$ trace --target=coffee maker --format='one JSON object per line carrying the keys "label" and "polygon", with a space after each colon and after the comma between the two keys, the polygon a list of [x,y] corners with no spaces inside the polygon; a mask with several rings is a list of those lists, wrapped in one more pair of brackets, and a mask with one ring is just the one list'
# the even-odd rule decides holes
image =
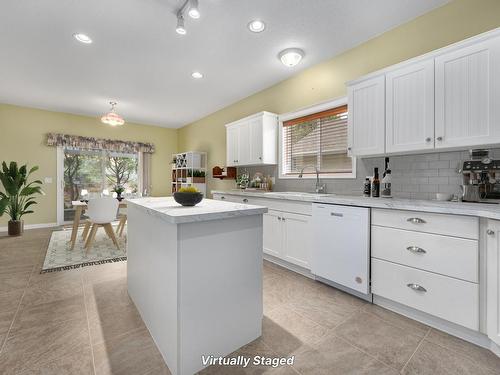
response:
{"label": "coffee maker", "polygon": [[500,203],[500,160],[494,160],[489,157],[489,150],[475,150],[470,150],[470,160],[464,161],[461,171],[463,176],[462,193],[462,201],[467,202],[490,203]]}

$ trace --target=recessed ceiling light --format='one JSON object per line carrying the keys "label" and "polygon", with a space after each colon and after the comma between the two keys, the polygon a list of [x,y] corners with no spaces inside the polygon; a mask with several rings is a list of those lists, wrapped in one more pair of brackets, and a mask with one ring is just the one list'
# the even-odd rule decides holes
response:
{"label": "recessed ceiling light", "polygon": [[200,15],[198,4],[198,0],[191,0],[190,6],[189,9],[188,14],[191,18],[196,19],[200,18],[201,14]]}
{"label": "recessed ceiling light", "polygon": [[197,71],[196,71],[192,73],[191,76],[196,79],[200,79],[203,78],[203,74]]}
{"label": "recessed ceiling light", "polygon": [[290,67],[296,66],[302,59],[304,56],[304,51],[300,49],[296,48],[289,48],[284,50],[279,53],[279,58],[284,65]]}
{"label": "recessed ceiling light", "polygon": [[92,43],[92,39],[87,35],[82,33],[76,33],[72,36],[78,41],[85,44],[90,44]]}
{"label": "recessed ceiling light", "polygon": [[255,33],[258,33],[263,32],[266,26],[264,22],[260,20],[252,20],[248,25],[249,30]]}

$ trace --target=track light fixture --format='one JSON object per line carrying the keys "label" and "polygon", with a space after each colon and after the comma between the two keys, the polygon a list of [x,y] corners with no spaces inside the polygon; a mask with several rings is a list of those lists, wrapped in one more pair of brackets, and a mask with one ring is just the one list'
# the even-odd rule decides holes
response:
{"label": "track light fixture", "polygon": [[198,0],[190,0],[190,2],[188,14],[191,18],[196,19],[200,18],[200,13],[198,7]]}
{"label": "track light fixture", "polygon": [[176,32],[181,35],[185,35],[187,32],[184,25],[184,16],[179,12],[177,15],[177,23]]}
{"label": "track light fixture", "polygon": [[184,22],[186,11],[190,18],[199,19],[201,15],[199,9],[199,4],[198,0],[186,0],[181,8],[177,11],[177,23],[176,32],[181,35],[186,35],[187,31],[185,27]]}

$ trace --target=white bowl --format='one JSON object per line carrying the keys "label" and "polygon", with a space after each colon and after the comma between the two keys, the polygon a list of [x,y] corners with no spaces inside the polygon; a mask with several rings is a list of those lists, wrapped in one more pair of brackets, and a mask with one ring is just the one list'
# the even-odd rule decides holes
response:
{"label": "white bowl", "polygon": [[450,201],[452,199],[453,195],[448,193],[436,193],[436,200],[441,201]]}

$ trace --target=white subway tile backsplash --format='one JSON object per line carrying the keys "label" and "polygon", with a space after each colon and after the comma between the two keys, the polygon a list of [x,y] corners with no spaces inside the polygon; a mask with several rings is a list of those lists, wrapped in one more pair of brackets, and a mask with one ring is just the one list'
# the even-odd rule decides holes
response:
{"label": "white subway tile backsplash", "polygon": [[[460,195],[461,191],[462,176],[459,171],[464,160],[470,160],[469,151],[449,151],[445,152],[410,155],[400,155],[390,157],[390,167],[392,171],[393,191],[393,197],[419,199],[434,199],[437,192],[449,193]],[[357,174],[356,179],[336,180],[323,179],[321,183],[326,183],[328,192],[361,195],[365,176],[373,176],[373,167],[378,167],[381,174],[383,172],[384,164],[384,157],[362,159],[358,157]],[[309,179],[305,180],[285,179],[276,178],[275,190],[311,191],[314,187],[316,181]],[[258,171],[268,175],[277,176],[277,167],[271,166],[267,167],[257,167],[247,168],[251,176]],[[500,148],[491,150],[490,156],[500,159]]]}

